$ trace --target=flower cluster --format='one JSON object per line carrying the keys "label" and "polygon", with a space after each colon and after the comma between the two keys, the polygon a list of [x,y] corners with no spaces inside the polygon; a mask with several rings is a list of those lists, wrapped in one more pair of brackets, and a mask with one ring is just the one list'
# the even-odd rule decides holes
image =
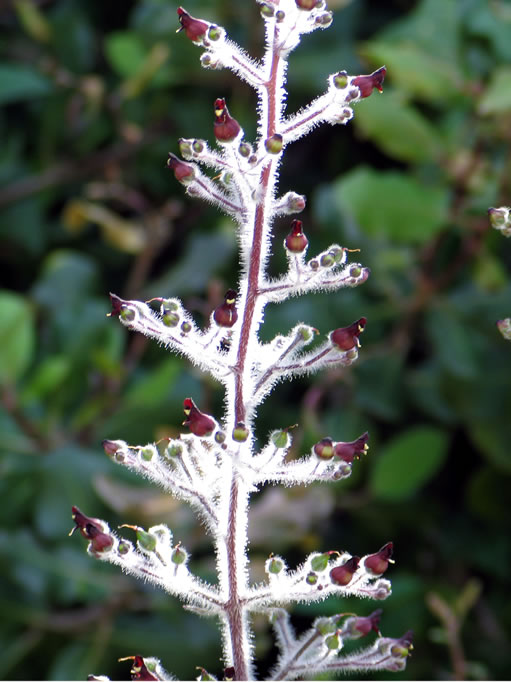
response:
{"label": "flower cluster", "polygon": [[[222,625],[224,679],[252,679],[254,675],[254,646],[250,626],[252,613],[265,613],[273,626],[280,653],[270,679],[286,679],[335,671],[402,670],[412,647],[411,632],[396,640],[379,635],[380,609],[365,616],[344,613],[316,620],[311,629],[297,638],[284,608],[300,602],[319,602],[331,596],[356,596],[384,600],[391,592],[390,582],[383,576],[392,562],[393,542],[362,557],[335,549],[310,553],[296,569],[289,569],[284,558],[272,553],[265,564],[266,582],[252,585],[248,576],[247,527],[251,495],[269,482],[290,486],[340,480],[349,476],[356,460],[368,451],[368,432],[349,442],[325,437],[300,456],[292,447],[291,427],[274,430],[260,450],[255,447],[254,425],[257,409],[277,381],[335,366],[346,367],[356,361],[366,317],[320,332],[302,321],[269,342],[260,341],[259,332],[266,304],[282,302],[293,296],[357,286],[366,281],[370,273],[361,263],[350,261],[350,254],[358,250],[335,244],[309,258],[310,243],[301,220],[292,217],[282,247],[287,258],[287,272],[275,279],[267,274],[273,223],[278,216],[295,216],[305,208],[306,198],[292,190],[279,197],[277,190],[279,168],[286,148],[321,123],[346,125],[353,116],[353,105],[383,88],[385,66],[368,75],[351,75],[341,70],[328,77],[323,94],[294,115],[285,115],[287,58],[305,33],[327,28],[333,20],[324,0],[258,0],[265,27],[265,50],[262,60],[254,60],[230,39],[223,28],[178,8],[179,31],[203,50],[200,63],[207,69],[229,68],[254,89],[259,99],[257,138],[250,142],[222,96],[212,102],[212,147],[203,139],[179,139],[179,156],[171,152],[166,164],[188,195],[204,199],[231,216],[236,226],[242,267],[238,283],[226,291],[223,302],[214,309],[202,330],[177,297],[157,298],[146,301],[125,300],[111,293],[112,315],[131,331],[142,333],[175,352],[181,354],[222,385],[226,393],[224,414],[207,414],[192,396],[183,398],[183,419],[180,436],[145,445],[131,445],[122,440],[104,440],[103,450],[114,462],[150,479],[168,493],[191,505],[209,532],[215,551],[218,581],[211,584],[194,575],[186,548],[164,524],[147,528],[124,524],[122,537],[104,521],[88,517],[73,506],[72,517],[92,556],[116,564],[136,577],[150,581],[201,614],[218,618]],[[132,678],[139,680],[171,679],[156,660],[137,653],[129,656]],[[345,641],[372,636],[377,635],[364,649],[341,654]],[[201,667],[199,679],[217,679]]]}

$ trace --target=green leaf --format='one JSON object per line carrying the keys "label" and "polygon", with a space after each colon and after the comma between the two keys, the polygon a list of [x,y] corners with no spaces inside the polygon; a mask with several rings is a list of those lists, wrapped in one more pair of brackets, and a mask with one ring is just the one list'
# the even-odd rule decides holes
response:
{"label": "green leaf", "polygon": [[372,236],[383,236],[401,243],[418,244],[426,242],[442,228],[447,219],[448,193],[446,188],[429,187],[401,172],[377,172],[362,166],[336,180],[333,186],[335,201],[347,219],[355,220],[363,231]]}
{"label": "green leaf", "polygon": [[436,428],[423,426],[411,428],[388,443],[374,463],[371,473],[370,487],[375,496],[382,499],[394,501],[403,500],[409,498],[434,477],[443,465],[447,452],[448,439],[446,432]]}
{"label": "green leaf", "polygon": [[431,161],[437,158],[444,149],[442,140],[436,129],[411,105],[406,102],[403,94],[398,91],[385,90],[383,96],[373,96],[364,101],[362,105],[357,107],[354,122],[358,130],[366,137],[372,140],[389,156],[402,161],[415,162]]}
{"label": "green leaf", "polygon": [[442,101],[451,98],[459,93],[463,80],[453,64],[423,50],[414,43],[390,43],[374,41],[365,43],[361,51],[364,56],[376,65],[386,64],[388,79],[394,85],[405,92],[410,96],[414,96],[428,100]]}
{"label": "green leaf", "polygon": [[8,104],[13,102],[27,100],[47,95],[53,91],[53,86],[50,80],[45,77],[35,70],[29,67],[5,63],[0,65],[0,105]]}
{"label": "green leaf", "polygon": [[479,102],[478,110],[482,114],[492,114],[504,112],[511,110],[511,67],[507,66],[502,66],[494,71],[490,82],[484,94]]}
{"label": "green leaf", "polygon": [[21,377],[28,367],[32,359],[35,342],[35,332],[32,308],[24,298],[16,294],[5,291],[0,291],[0,384],[13,383]]}
{"label": "green leaf", "polygon": [[117,74],[123,78],[128,78],[134,75],[142,65],[145,59],[147,51],[139,37],[136,33],[129,31],[119,31],[108,35],[105,39],[104,47],[106,56],[112,68]]}

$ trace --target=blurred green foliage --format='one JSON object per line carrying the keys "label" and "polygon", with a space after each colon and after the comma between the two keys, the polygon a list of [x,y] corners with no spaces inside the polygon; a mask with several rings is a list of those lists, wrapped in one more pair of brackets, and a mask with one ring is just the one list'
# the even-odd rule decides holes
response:
{"label": "blurred green foliage", "polygon": [[[293,432],[296,457],[325,435],[348,441],[369,430],[371,449],[347,483],[308,491],[271,489],[255,497],[251,530],[254,580],[262,577],[262,562],[273,550],[298,563],[308,550],[346,549],[362,555],[393,539],[397,562],[390,572],[395,593],[383,606],[382,631],[397,637],[410,627],[416,631],[415,652],[404,673],[388,679],[507,678],[511,664],[510,610],[511,347],[496,330],[495,321],[511,312],[511,244],[487,227],[486,208],[511,203],[511,6],[504,0],[334,1],[335,24],[325,33],[309,35],[291,58],[289,108],[293,111],[321,92],[326,75],[341,68],[360,74],[386,63],[385,94],[364,100],[348,128],[321,128],[289,149],[280,187],[309,195],[303,219],[313,254],[334,241],[356,250],[373,274],[360,289],[299,299],[268,309],[263,332],[266,339],[302,320],[325,332],[365,315],[368,321],[357,366],[279,386],[261,410],[260,439],[272,429],[298,423]],[[230,222],[207,206],[187,199],[165,169],[166,152],[176,151],[178,136],[212,138],[209,105],[222,95],[250,138],[254,132],[254,94],[225,71],[208,73],[198,67],[199,51],[177,32],[176,4],[167,0],[132,0],[122,3],[70,0],[13,0],[0,8],[0,254],[1,518],[0,541],[2,677],[13,679],[84,679],[89,672],[126,676],[128,670],[115,659],[131,654],[156,655],[170,671],[189,679],[198,664],[219,673],[219,639],[214,625],[182,610],[179,604],[87,557],[80,537],[68,538],[71,505],[117,524],[166,522],[193,553],[193,567],[206,578],[213,578],[211,548],[189,512],[115,466],[101,453],[102,438],[122,438],[137,444],[180,432],[182,398],[192,394],[203,409],[219,413],[223,400],[218,388],[160,348],[129,334],[107,317],[109,289],[125,297],[177,295],[201,322],[237,280],[236,242]],[[186,10],[227,27],[232,37],[259,55],[262,33],[256,3],[190,0]],[[317,613],[370,612],[372,604],[339,601],[294,609],[298,629]],[[263,675],[273,656],[266,622],[255,619]],[[272,272],[283,270],[285,259],[280,244],[289,224],[277,224]]]}

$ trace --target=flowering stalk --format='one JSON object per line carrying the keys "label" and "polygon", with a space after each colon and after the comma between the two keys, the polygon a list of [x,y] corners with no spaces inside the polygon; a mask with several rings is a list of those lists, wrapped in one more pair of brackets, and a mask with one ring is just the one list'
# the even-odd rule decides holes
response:
{"label": "flowering stalk", "polygon": [[[258,134],[254,144],[245,141],[243,130],[221,97],[213,102],[212,128],[218,147],[212,150],[204,140],[180,139],[181,157],[169,154],[168,167],[190,196],[207,199],[232,217],[237,226],[242,266],[237,288],[228,290],[223,303],[212,312],[207,328],[201,331],[177,298],[125,301],[112,293],[112,314],[129,329],[145,334],[186,357],[225,386],[225,413],[220,417],[204,414],[191,397],[184,398],[184,432],[180,438],[137,447],[120,440],[103,442],[104,450],[113,460],[153,480],[171,494],[191,504],[210,532],[216,552],[217,586],[200,581],[189,569],[187,549],[173,542],[171,530],[162,525],[147,529],[128,527],[136,536],[136,543],[117,536],[104,521],[88,518],[74,507],[73,517],[93,556],[116,563],[126,571],[152,581],[200,613],[218,617],[222,625],[225,677],[241,680],[254,678],[253,641],[250,629],[250,616],[258,611],[269,615],[281,653],[271,679],[281,679],[337,670],[401,670],[412,646],[410,633],[400,639],[380,638],[370,645],[343,658],[338,655],[345,641],[378,631],[379,611],[365,618],[341,615],[316,621],[310,631],[296,638],[283,607],[294,603],[321,601],[332,595],[355,595],[381,600],[390,595],[390,582],[383,576],[392,558],[392,542],[363,558],[334,550],[310,554],[296,570],[289,570],[283,558],[272,555],[266,564],[267,583],[252,586],[248,578],[247,529],[250,495],[267,481],[290,485],[339,480],[350,475],[354,461],[368,450],[368,433],[349,443],[325,437],[304,457],[287,461],[292,439],[288,429],[273,432],[260,452],[255,452],[253,429],[257,408],[278,381],[332,366],[347,366],[356,361],[366,318],[332,330],[314,344],[319,331],[304,323],[264,344],[258,335],[266,304],[302,294],[356,286],[366,280],[370,271],[357,262],[348,262],[349,249],[336,244],[306,261],[309,243],[300,220],[294,219],[283,245],[289,262],[286,274],[274,280],[267,275],[272,225],[276,216],[297,214],[305,207],[305,198],[293,192],[277,196],[278,174],[285,148],[321,123],[345,124],[353,117],[353,104],[382,88],[385,66],[369,75],[350,76],[343,70],[329,76],[324,94],[293,116],[285,116],[287,58],[304,33],[327,28],[333,20],[323,0],[268,0],[259,3],[265,26],[265,51],[262,61],[255,61],[228,38],[223,28],[192,16],[181,6],[176,12],[184,34],[204,50],[200,61],[206,69],[228,68],[255,89],[259,102]],[[134,679],[165,679],[159,664],[135,655]],[[204,173],[200,166],[214,169],[214,178]],[[203,670],[200,679],[215,679]]]}

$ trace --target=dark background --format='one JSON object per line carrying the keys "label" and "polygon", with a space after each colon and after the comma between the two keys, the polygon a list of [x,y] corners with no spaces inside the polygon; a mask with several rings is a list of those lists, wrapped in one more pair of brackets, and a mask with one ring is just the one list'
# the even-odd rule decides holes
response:
{"label": "dark background", "polygon": [[[323,334],[365,315],[368,320],[357,365],[280,385],[259,411],[258,434],[263,442],[270,430],[299,423],[293,432],[296,457],[325,435],[348,441],[369,430],[371,450],[346,483],[303,490],[270,488],[255,498],[250,528],[254,580],[261,579],[263,561],[271,551],[284,555],[293,567],[311,550],[347,549],[355,554],[367,554],[393,539],[396,563],[389,571],[394,593],[383,605],[382,633],[393,637],[415,630],[415,650],[405,672],[381,679],[505,679],[510,673],[510,602],[511,345],[500,336],[494,322],[511,313],[511,243],[487,225],[486,209],[511,202],[511,4],[500,0],[336,1],[333,27],[306,37],[290,61],[289,112],[323,92],[326,76],[343,68],[356,75],[387,64],[385,89],[356,106],[355,120],[346,127],[324,127],[289,148],[282,168],[281,191],[295,190],[309,197],[303,219],[312,255],[334,242],[361,250],[360,260],[372,269],[369,281],[357,289],[307,297],[267,308],[265,339],[303,319]],[[186,364],[107,318],[109,290],[130,298],[178,295],[201,324],[237,279],[236,243],[231,222],[203,203],[189,199],[164,166],[168,151],[176,152],[178,137],[212,138],[212,103],[222,95],[250,139],[255,132],[255,97],[231,72],[200,69],[199,52],[178,29],[176,3],[166,0],[115,2],[64,0],[3,2],[0,11],[0,451],[0,613],[0,676],[12,679],[84,679],[90,671],[126,679],[130,667],[116,658],[134,654],[157,655],[168,670],[189,680],[199,666],[221,673],[217,626],[184,611],[177,602],[89,557],[78,534],[69,539],[71,504],[116,525],[167,523],[192,554],[192,568],[207,578],[214,574],[210,544],[188,510],[112,464],[101,451],[102,438],[122,438],[135,445],[180,432],[183,398],[191,395],[204,410],[220,416],[223,399],[218,387]],[[263,26],[255,3],[188,0],[188,12],[225,26],[234,39],[260,56]],[[293,609],[293,620],[300,631],[317,615],[355,610],[365,616],[380,604],[333,601]],[[274,659],[270,631],[263,617],[254,623],[261,675]],[[281,272],[286,264],[281,243],[290,219],[277,222],[272,272]]]}

